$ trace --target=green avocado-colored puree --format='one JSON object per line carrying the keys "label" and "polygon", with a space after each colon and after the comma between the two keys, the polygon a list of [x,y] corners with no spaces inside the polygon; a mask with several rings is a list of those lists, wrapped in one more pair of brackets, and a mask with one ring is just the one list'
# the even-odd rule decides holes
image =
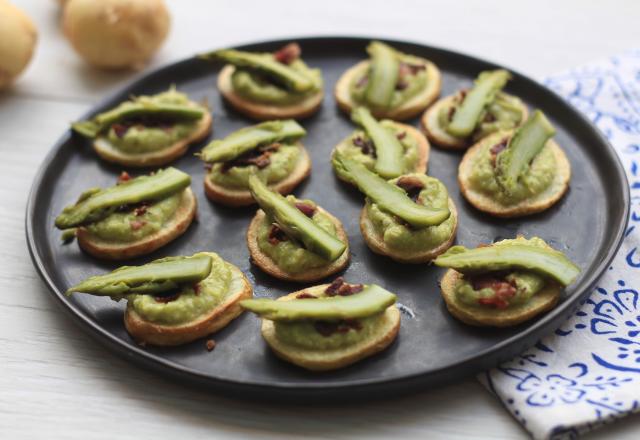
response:
{"label": "green avocado-colored puree", "polygon": [[184,192],[181,191],[177,193],[148,205],[142,214],[136,215],[136,210],[131,210],[124,212],[114,212],[105,218],[90,224],[86,226],[87,231],[92,235],[103,240],[116,243],[127,243],[139,240],[151,235],[161,230],[168,222],[172,220],[181,202]]}
{"label": "green avocado-colored puree", "polygon": [[[502,273],[502,278],[517,288],[514,297],[504,299],[508,307],[512,306],[525,304],[537,293],[545,287],[546,281],[544,277],[534,272],[525,270],[515,270],[506,274]],[[493,298],[495,295],[494,289],[486,288],[475,290],[467,277],[463,276],[458,281],[455,287],[456,296],[462,302],[470,306],[487,307],[487,305],[483,305],[479,300]],[[544,241],[538,237],[534,237],[528,240],[522,237],[518,237],[520,238],[504,240],[493,244],[493,246],[507,246],[511,243],[521,242],[542,248],[549,249]]]}
{"label": "green avocado-colored puree", "polygon": [[[354,139],[359,138],[366,142],[371,142],[363,130],[358,130],[353,132],[349,138],[341,143],[336,147],[336,151],[346,158],[352,159],[361,164],[371,171],[375,173],[376,158],[371,154],[365,154],[362,148],[354,144]],[[390,130],[396,135],[401,135],[400,142],[404,149],[403,162],[404,174],[413,172],[419,160],[419,153],[417,140],[391,121],[387,120],[382,120],[381,125]],[[334,169],[339,176],[346,180],[350,179],[344,172],[341,167],[336,167],[334,164]],[[335,163],[335,159],[332,159],[332,163]]]}
{"label": "green avocado-colored puree", "polygon": [[264,181],[269,184],[276,183],[288,177],[295,168],[302,153],[299,145],[281,144],[278,149],[269,156],[270,163],[266,167],[259,169],[256,165],[235,166],[225,170],[225,164],[221,163],[213,164],[208,176],[211,181],[223,187],[237,189],[248,189],[248,180],[251,175],[256,174]]}
{"label": "green avocado-colored puree", "polygon": [[[522,123],[524,116],[524,107],[520,99],[516,97],[502,92],[498,92],[495,98],[485,109],[479,118],[479,122],[475,128],[471,136],[472,140],[476,141],[500,130],[510,130],[515,128]],[[439,110],[438,117],[438,124],[442,127],[447,127],[450,122],[450,116],[452,113],[452,109],[459,105],[461,100],[461,95],[457,94],[449,105],[445,105]]]}
{"label": "green avocado-colored puree", "polygon": [[[516,287],[516,292],[514,296],[505,300],[508,306],[524,304],[545,286],[545,280],[540,276],[531,272],[518,271],[510,273],[504,277],[505,280]],[[494,290],[489,288],[485,288],[477,290],[474,289],[470,281],[463,277],[458,282],[455,289],[456,295],[459,300],[467,305],[484,307],[484,305],[478,300],[493,298],[495,294]]]}
{"label": "green avocado-colored puree", "polygon": [[[295,274],[303,272],[310,269],[328,266],[330,262],[318,255],[304,248],[296,241],[291,240],[281,241],[274,245],[269,242],[269,233],[274,220],[265,215],[264,221],[260,224],[257,237],[259,248],[275,262],[278,267],[288,273]],[[336,236],[336,229],[330,218],[318,210],[316,210],[312,218],[313,222],[332,235]],[[290,195],[285,198],[292,204],[299,202],[309,205],[316,206],[315,203],[309,200],[299,200]]]}
{"label": "green avocado-colored puree", "polygon": [[[452,233],[455,225],[455,218],[452,214],[443,222],[438,225],[421,228],[413,228],[398,220],[397,217],[383,210],[376,204],[367,199],[365,207],[368,216],[377,234],[381,237],[385,244],[391,248],[407,252],[419,252],[434,248],[448,240]],[[448,192],[445,186],[438,179],[421,174],[414,173],[403,177],[417,178],[425,186],[420,192],[417,200],[420,204],[434,208],[448,208]],[[395,183],[399,179],[394,179],[389,182]]]}
{"label": "green avocado-colored puree", "polygon": [[[133,125],[128,128],[124,134],[119,137],[113,125],[106,134],[108,141],[116,148],[126,153],[133,154],[147,153],[157,151],[172,145],[176,142],[189,136],[198,127],[199,121],[183,121],[179,122],[175,122],[160,127],[146,126],[142,123]],[[179,92],[174,89],[151,96],[145,97],[145,100],[161,104],[189,105],[191,102],[186,94]]]}
{"label": "green avocado-colored puree", "polygon": [[328,350],[340,348],[354,344],[366,338],[370,335],[374,333],[376,328],[384,318],[383,313],[365,318],[358,319],[359,328],[350,328],[346,331],[342,332],[335,332],[326,336],[318,332],[315,327],[315,323],[309,320],[299,321],[274,321],[274,325],[277,338],[285,343],[307,349],[320,350]]}
{"label": "green avocado-colored puree", "polygon": [[214,253],[207,252],[193,255],[209,255],[212,259],[211,273],[207,277],[198,283],[199,287],[197,293],[192,286],[183,288],[177,298],[167,302],[159,301],[152,295],[131,294],[126,297],[131,307],[144,319],[154,323],[166,325],[179,325],[192,321],[209,312],[224,301],[228,295],[236,291],[231,266]]}
{"label": "green avocado-colored puree", "polygon": [[513,134],[509,132],[498,132],[484,139],[481,149],[473,159],[472,171],[469,177],[470,184],[475,189],[486,194],[494,200],[504,205],[514,204],[542,193],[551,185],[555,177],[557,168],[555,157],[549,143],[535,156],[528,168],[513,185],[508,194],[503,190],[496,178],[494,163],[492,159],[491,148],[505,139],[509,139]]}
{"label": "green avocado-colored puree", "polygon": [[[394,89],[388,108],[392,109],[400,106],[424,90],[427,85],[428,80],[426,68],[418,70],[414,73],[406,75],[401,79],[403,85]],[[352,99],[359,104],[366,105],[367,80],[364,78],[369,76],[369,66],[363,66],[363,68],[358,70],[354,77],[350,86],[350,91]],[[425,66],[425,61],[420,58],[398,52],[397,55],[400,59],[400,62],[415,66]]]}
{"label": "green avocado-colored puree", "polygon": [[303,93],[297,93],[282,87],[272,81],[269,81],[266,77],[248,70],[237,68],[232,75],[231,79],[233,88],[236,93],[245,98],[252,101],[268,104],[279,105],[285,105],[294,104],[316,93],[322,89],[323,83],[321,73],[319,69],[310,69],[300,58],[292,62],[287,66],[302,74],[313,82],[314,87]]}

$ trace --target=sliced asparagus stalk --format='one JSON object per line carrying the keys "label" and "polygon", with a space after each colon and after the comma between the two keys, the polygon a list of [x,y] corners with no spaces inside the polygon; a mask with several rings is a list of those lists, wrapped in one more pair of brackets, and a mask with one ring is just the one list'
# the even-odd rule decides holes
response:
{"label": "sliced asparagus stalk", "polygon": [[257,299],[245,300],[240,303],[242,307],[255,313],[266,319],[277,321],[315,320],[332,320],[365,318],[382,312],[396,302],[396,295],[375,284],[366,286],[361,292],[346,296],[338,296],[313,299],[296,299],[285,301],[280,301],[269,299]]}
{"label": "sliced asparagus stalk", "polygon": [[352,113],[352,120],[361,126],[374,144],[377,160],[376,158],[375,170],[377,174],[387,179],[391,179],[400,176],[403,172],[403,147],[393,131],[388,129],[383,126],[372,116],[370,111],[364,107],[357,107]]}
{"label": "sliced asparagus stalk", "polygon": [[70,295],[74,292],[79,292],[102,296],[109,296],[116,298],[132,293],[143,294],[157,294],[177,289],[185,285],[197,283],[205,278],[210,274],[212,265],[212,257],[205,255],[199,255],[190,257],[170,257],[154,261],[148,264],[140,266],[125,266],[117,269],[110,273],[91,277],[68,289],[65,294]]}
{"label": "sliced asparagus stalk", "polygon": [[80,226],[97,221],[107,216],[120,206],[161,199],[185,189],[190,185],[191,179],[189,175],[177,169],[170,167],[149,176],[141,176],[115,186],[105,189],[95,188],[83,194],[76,204],[66,207],[56,219],[55,224],[58,229],[65,229]]}
{"label": "sliced asparagus stalk", "polygon": [[243,128],[232,133],[225,138],[220,140],[214,140],[204,147],[201,153],[201,158],[206,162],[210,163],[230,161],[260,146],[275,142],[294,141],[306,135],[305,129],[298,124],[295,120],[275,120],[273,121],[268,121],[252,126]]}
{"label": "sliced asparagus stalk", "polygon": [[528,168],[530,163],[544,147],[549,139],[555,134],[555,129],[541,111],[536,110],[532,116],[519,128],[518,128],[505,149],[499,153],[496,159],[496,168],[495,170],[497,181],[502,188],[508,193],[512,192],[518,180]]}
{"label": "sliced asparagus stalk", "polygon": [[562,253],[553,249],[534,245],[524,240],[512,240],[508,242],[503,242],[489,246],[472,249],[468,249],[462,246],[454,246],[433,261],[437,266],[451,268],[462,273],[469,274],[510,270],[516,269],[523,270],[529,270],[555,280],[564,286],[571,285],[581,270]]}
{"label": "sliced asparagus stalk", "polygon": [[357,162],[337,154],[334,157],[336,166],[341,168],[353,181],[364,194],[381,208],[405,221],[415,228],[422,228],[440,224],[449,218],[450,212],[448,208],[433,208],[416,203],[409,198],[405,191],[393,184],[386,181]]}
{"label": "sliced asparagus stalk", "polygon": [[378,41],[374,41],[366,48],[371,58],[370,65],[369,79],[365,93],[365,100],[371,107],[383,109],[388,108],[390,104],[395,90],[399,75],[399,59],[396,51],[391,47]]}
{"label": "sliced asparagus stalk", "polygon": [[240,68],[256,71],[269,77],[291,91],[299,93],[303,93],[315,89],[315,84],[313,80],[302,73],[285,64],[278,62],[270,53],[254,53],[228,49],[202,54],[200,57],[204,59],[209,59],[220,60]]}
{"label": "sliced asparagus stalk", "polygon": [[496,94],[504,87],[511,76],[506,70],[484,71],[477,78],[474,86],[467,94],[463,101],[456,109],[451,122],[445,129],[452,135],[458,137],[466,137],[472,134],[485,107],[492,102]]}
{"label": "sliced asparagus stalk", "polygon": [[276,192],[271,191],[256,175],[249,177],[249,187],[254,198],[267,215],[274,219],[287,236],[302,243],[306,249],[331,262],[339,258],[346,249],[346,244],[320,227],[298,209],[287,201],[283,196]]}

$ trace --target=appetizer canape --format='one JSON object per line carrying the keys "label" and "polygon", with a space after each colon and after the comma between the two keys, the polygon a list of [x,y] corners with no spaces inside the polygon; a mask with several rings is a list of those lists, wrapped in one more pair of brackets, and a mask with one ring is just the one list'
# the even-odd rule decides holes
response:
{"label": "appetizer canape", "polygon": [[283,280],[301,282],[310,282],[319,280],[342,270],[348,263],[350,255],[347,236],[341,223],[338,219],[310,200],[300,200],[292,196],[284,197],[278,193],[270,190],[256,175],[249,178],[250,191],[260,207],[250,224],[247,233],[247,243],[253,263],[272,276]]}
{"label": "appetizer canape", "polygon": [[447,189],[438,179],[417,173],[404,175],[387,181],[353,160],[341,157],[339,154],[335,156],[336,164],[341,170],[366,196],[366,203],[361,212],[360,221],[360,228],[366,243],[373,252],[388,256],[394,260],[404,263],[421,263],[428,262],[448,249],[454,241],[457,225],[457,212],[453,201],[449,198]]}
{"label": "appetizer canape", "polygon": [[554,307],[559,299],[563,288],[572,283],[581,271],[562,253],[551,248],[541,239],[536,237],[529,239],[519,237],[515,239],[507,239],[486,246],[470,249],[456,245],[433,261],[436,265],[449,268],[441,280],[442,295],[451,314],[460,320],[470,325],[502,327],[512,326],[523,322]]}
{"label": "appetizer canape", "polygon": [[[377,121],[366,107],[358,107],[352,111],[352,120],[363,129],[355,131],[337,145],[332,153],[332,157],[337,154],[354,160],[385,179],[391,179],[407,173],[426,173],[430,147],[425,137],[416,129],[408,125],[389,120]],[[348,181],[348,176],[339,173],[341,169],[333,164],[334,169],[341,180]]]}
{"label": "appetizer canape", "polygon": [[475,142],[499,130],[509,130],[517,127],[523,123],[528,114],[527,107],[519,98],[501,91],[511,77],[510,73],[504,70],[484,71],[477,78],[473,87],[469,90],[463,89],[454,94],[441,99],[426,111],[422,118],[422,124],[429,140],[440,147],[450,149],[466,149]]}
{"label": "appetizer canape", "polygon": [[337,103],[342,110],[349,113],[357,106],[364,106],[370,109],[375,117],[397,120],[404,120],[412,118],[421,112],[439,96],[441,88],[441,74],[435,65],[427,59],[399,52],[385,43],[374,41],[368,45],[367,49],[370,59],[361,62],[346,71],[337,82],[334,93]]}
{"label": "appetizer canape", "polygon": [[124,320],[126,328],[133,338],[140,343],[162,346],[170,346],[184,344],[218,331],[242,313],[239,302],[252,297],[252,287],[240,270],[211,252],[199,252],[190,257],[166,257],[141,266],[124,266],[108,274],[91,277],[68,289],[67,295],[78,292],[99,296],[106,296],[116,301],[126,299],[127,305]]}
{"label": "appetizer canape", "polygon": [[259,315],[262,319],[261,331],[265,340],[277,356],[287,361],[312,371],[333,370],[347,366],[381,351],[390,345],[397,336],[400,325],[400,314],[396,304],[396,295],[376,285],[348,284],[338,277],[333,283],[315,286],[292,293],[277,300],[265,299],[246,300],[241,302],[242,307]]}
{"label": "appetizer canape", "polygon": [[256,174],[266,181],[270,187],[282,194],[288,194],[311,173],[311,162],[309,156],[300,139],[306,135],[306,131],[294,120],[276,120],[262,123],[241,129],[220,140],[214,140],[201,151],[200,156],[210,167],[204,182],[206,194],[212,200],[228,206],[246,206],[255,203],[249,189],[248,180],[251,175]]}
{"label": "appetizer canape", "polygon": [[147,254],[165,245],[184,233],[196,216],[197,208],[197,201],[190,187],[191,178],[188,174],[171,167],[149,175],[132,178],[126,173],[121,174],[117,185],[105,189],[92,188],[84,192],[75,204],[65,207],[62,212],[55,220],[55,226],[65,231],[65,238],[75,235],[81,248],[95,257],[114,260],[121,260]]}
{"label": "appetizer canape", "polygon": [[484,138],[466,152],[459,166],[458,180],[463,196],[477,209],[498,217],[518,217],[546,210],[559,200],[568,189],[571,172],[570,164],[565,154],[558,144],[551,139],[556,131],[541,111],[536,111],[523,125],[514,131],[500,131]]}
{"label": "appetizer canape", "polygon": [[218,74],[218,87],[221,94],[236,110],[254,119],[261,120],[292,118],[297,119],[307,117],[316,112],[323,100],[323,82],[320,70],[309,68],[300,57],[302,51],[297,43],[291,43],[272,53],[255,53],[229,49],[212,52],[201,56],[202,58],[217,60],[227,63]]}
{"label": "appetizer canape", "polygon": [[93,140],[93,146],[98,155],[107,161],[131,167],[145,167],[165,165],[185,154],[190,144],[204,139],[210,133],[212,122],[211,115],[206,107],[188,99],[186,95],[172,88],[165,92],[150,96],[140,96],[124,102],[109,111],[99,114],[90,120],[79,122],[72,124],[74,131]]}

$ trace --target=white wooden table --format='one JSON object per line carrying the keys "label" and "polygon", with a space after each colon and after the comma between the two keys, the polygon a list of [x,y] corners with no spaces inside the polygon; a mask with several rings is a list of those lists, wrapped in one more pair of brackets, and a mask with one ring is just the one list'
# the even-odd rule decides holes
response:
{"label": "white wooden table", "polygon": [[[33,18],[41,33],[34,62],[13,90],[0,96],[0,342],[0,439],[36,438],[93,439],[132,438],[246,438],[251,435],[275,438],[315,437],[334,438],[526,438],[525,432],[473,378],[452,386],[393,401],[335,409],[283,408],[224,399],[170,382],[127,363],[94,342],[68,319],[46,292],[29,259],[24,237],[24,210],[31,181],[47,150],[70,123],[99,99],[137,75],[105,73],[88,68],[72,51],[58,28],[59,14],[54,0],[14,0]],[[402,38],[455,49],[493,60],[538,78],[640,44],[637,20],[640,15],[640,1],[537,0],[532,2],[482,1],[366,1],[326,0],[316,1],[168,0],[173,16],[173,32],[150,68],[205,50],[262,39],[300,35],[372,35]],[[636,415],[594,434],[592,438],[638,438],[640,420]]]}

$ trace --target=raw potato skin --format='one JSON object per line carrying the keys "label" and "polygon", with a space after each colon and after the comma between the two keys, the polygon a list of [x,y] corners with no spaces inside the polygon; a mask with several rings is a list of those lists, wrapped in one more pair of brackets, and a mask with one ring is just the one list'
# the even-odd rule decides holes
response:
{"label": "raw potato skin", "polygon": [[467,151],[459,165],[458,180],[461,192],[467,201],[476,208],[484,212],[497,217],[508,218],[520,217],[543,211],[549,208],[562,198],[568,189],[571,175],[571,169],[569,161],[561,147],[554,140],[549,140],[547,144],[550,145],[555,156],[557,168],[555,178],[546,190],[532,198],[523,200],[513,205],[502,205],[485,194],[474,189],[469,181],[475,156],[480,152],[484,145],[513,133],[513,131],[501,131],[482,139]]}
{"label": "raw potato skin", "polygon": [[168,164],[172,162],[186,153],[190,145],[200,141],[207,137],[211,131],[212,123],[212,118],[210,114],[207,110],[198,127],[192,134],[185,138],[179,140],[172,145],[157,151],[150,152],[139,154],[130,154],[119,150],[110,143],[106,136],[100,136],[95,139],[93,146],[96,153],[104,160],[126,166],[139,168],[143,167],[160,166]]}
{"label": "raw potato skin", "polygon": [[341,256],[336,260],[325,267],[312,269],[296,274],[291,274],[284,271],[266,254],[260,248],[258,242],[258,230],[265,216],[264,210],[259,209],[251,222],[248,229],[246,238],[249,251],[252,262],[262,270],[272,276],[287,281],[305,283],[317,281],[334,274],[342,270],[348,265],[350,258],[350,251],[347,235],[340,220],[335,217],[322,208],[318,206],[317,209],[331,220],[336,229],[337,237],[347,245],[347,247]]}
{"label": "raw potato skin", "polygon": [[20,10],[12,4],[5,0],[0,0],[0,90],[9,86],[17,76],[21,74],[28,64],[32,57],[37,40],[37,31],[31,19]]}
{"label": "raw potato skin", "polygon": [[170,25],[170,16],[163,0],[68,0],[64,8],[62,22],[64,32],[76,51],[89,63],[97,67],[109,69],[141,68],[162,44],[168,33]]}
{"label": "raw potato skin", "polygon": [[[430,151],[430,144],[423,134],[418,130],[410,125],[394,122],[395,126],[405,131],[407,135],[414,138],[418,144],[418,160],[415,166],[414,170],[410,171],[410,173],[426,173],[428,167],[428,163]],[[336,153],[337,147],[342,144],[350,141],[352,135],[350,135],[343,140],[333,149],[331,158],[333,161],[333,157]],[[346,183],[353,184],[350,182],[343,179],[336,173],[336,177]]]}
{"label": "raw potato skin", "polygon": [[[455,96],[455,94],[443,98],[438,101],[425,112],[421,118],[421,126],[427,137],[431,142],[440,148],[454,150],[466,150],[472,143],[468,138],[459,138],[452,136],[442,127],[438,124],[438,117],[440,110],[443,106],[448,106]],[[523,113],[522,122],[528,118],[528,108],[522,103],[521,109]]]}
{"label": "raw potato skin", "polygon": [[128,304],[124,317],[125,327],[130,334],[138,343],[159,346],[174,346],[188,343],[216,332],[223,328],[244,311],[239,305],[240,301],[253,298],[253,289],[249,281],[237,267],[231,265],[233,274],[232,285],[234,292],[226,301],[215,308],[208,314],[190,323],[178,325],[168,325],[156,324],[145,320]]}
{"label": "raw potato skin", "polygon": [[[205,193],[210,200],[227,206],[236,207],[249,206],[255,204],[255,201],[249,190],[226,188],[212,182],[206,173],[204,179]],[[302,153],[296,166],[289,176],[282,180],[273,184],[269,184],[270,189],[278,192],[283,195],[291,193],[295,187],[308,177],[311,171],[311,161],[307,152],[303,145],[299,143]]]}
{"label": "raw potato skin", "polygon": [[90,235],[86,228],[81,227],[77,229],[76,234],[79,246],[86,252],[95,257],[110,260],[124,260],[150,253],[169,243],[184,233],[193,221],[197,212],[197,201],[191,189],[187,188],[184,192],[181,202],[173,219],[158,232],[135,242],[118,244],[104,241]]}
{"label": "raw potato skin", "polygon": [[[438,68],[431,62],[422,58],[427,67],[427,87],[420,93],[416,95],[397,108],[386,111],[377,111],[371,110],[373,115],[378,119],[406,120],[416,116],[437,99],[441,91],[441,74]],[[334,91],[334,95],[340,109],[349,114],[357,104],[352,100],[350,90],[350,85],[355,76],[365,72],[371,61],[365,60],[348,69],[340,78],[336,84]]]}
{"label": "raw potato skin", "polygon": [[427,263],[446,251],[452,245],[455,240],[458,222],[458,217],[456,208],[453,200],[449,197],[449,209],[451,214],[454,218],[454,226],[450,237],[444,242],[435,248],[423,251],[425,252],[408,254],[401,251],[389,248],[375,229],[368,216],[366,210],[366,206],[362,208],[360,216],[360,229],[367,246],[376,254],[387,256],[400,263],[408,263],[412,264]]}
{"label": "raw potato skin", "polygon": [[462,274],[450,268],[444,275],[441,281],[441,293],[449,311],[454,317],[467,324],[477,326],[506,327],[517,325],[553,308],[557,303],[560,297],[561,291],[560,287],[554,284],[549,284],[531,298],[527,303],[502,310],[489,307],[471,307],[459,301],[455,293],[455,286]]}
{"label": "raw potato skin", "polygon": [[255,102],[246,99],[236,93],[233,89],[231,78],[234,71],[235,67],[231,65],[225,65],[218,75],[218,87],[220,92],[230,105],[238,111],[253,119],[261,121],[276,119],[303,119],[311,116],[318,110],[322,102],[324,95],[324,90],[322,89],[306,98],[300,102],[284,106]]}
{"label": "raw potato skin", "polygon": [[[327,371],[342,368],[382,351],[392,343],[398,334],[400,326],[400,312],[395,304],[387,308],[384,313],[384,320],[381,327],[377,329],[376,334],[357,343],[346,347],[330,350],[314,350],[302,348],[283,343],[276,338],[274,322],[263,318],[261,329],[264,339],[278,357],[299,366],[312,371]],[[291,300],[301,293],[308,293],[321,292],[329,286],[329,284],[323,284],[298,291],[277,299],[286,301]]]}

